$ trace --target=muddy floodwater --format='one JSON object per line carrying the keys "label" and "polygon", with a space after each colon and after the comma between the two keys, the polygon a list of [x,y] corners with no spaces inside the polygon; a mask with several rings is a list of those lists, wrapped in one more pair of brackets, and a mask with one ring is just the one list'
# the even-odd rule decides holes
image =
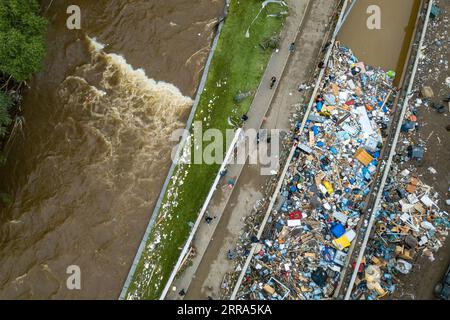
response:
{"label": "muddy floodwater", "polygon": [[[184,126],[210,47],[218,19],[223,12],[224,0],[63,0],[51,1],[41,1],[42,9],[50,22],[47,37],[48,50],[43,71],[32,80],[24,98],[24,124],[8,150],[8,162],[0,171],[0,191],[10,194],[11,203],[1,205],[0,220],[0,298],[54,299],[65,298],[117,298],[147,224],[170,163],[171,145],[167,141],[173,130]],[[69,291],[66,286],[66,268],[75,264],[81,268],[81,290]],[[70,31],[66,27],[68,5],[78,5],[81,9],[81,30]]]}
{"label": "muddy floodwater", "polygon": [[[399,80],[406,59],[420,4],[420,0],[358,0],[347,19],[340,32],[338,39],[345,45],[351,48],[355,55],[362,61],[374,67],[380,67],[387,71],[392,70],[396,71],[398,78],[395,80]],[[373,11],[368,12],[371,6],[376,6],[380,9],[381,29],[369,29],[367,25],[368,19],[373,15]]]}

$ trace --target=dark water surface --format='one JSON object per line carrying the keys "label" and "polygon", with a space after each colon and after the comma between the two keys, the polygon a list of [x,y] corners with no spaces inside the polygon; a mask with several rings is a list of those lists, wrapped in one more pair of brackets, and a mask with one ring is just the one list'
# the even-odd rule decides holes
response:
{"label": "dark water surface", "polygon": [[[72,0],[54,0],[49,8],[50,0],[42,1],[43,9],[50,22],[47,39],[48,49],[44,70],[33,79],[25,95],[23,108],[26,121],[22,132],[15,136],[6,166],[0,171],[0,190],[10,193],[13,200],[10,205],[1,207],[0,218],[0,298],[31,298],[35,299],[62,298],[117,298],[138,246],[169,167],[171,146],[166,140],[175,128],[183,127],[209,50],[218,18],[223,12],[224,0]],[[69,291],[66,287],[66,267],[77,264],[81,269],[82,291]],[[71,31],[66,28],[67,7],[73,4],[81,6],[82,31]]]}

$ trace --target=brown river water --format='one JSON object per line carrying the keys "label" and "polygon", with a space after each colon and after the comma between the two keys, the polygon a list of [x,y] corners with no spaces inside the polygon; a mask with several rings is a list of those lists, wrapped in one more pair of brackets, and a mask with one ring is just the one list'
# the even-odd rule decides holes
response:
{"label": "brown river water", "polygon": [[[183,126],[191,107],[193,98],[211,43],[217,19],[223,12],[224,0],[54,0],[47,10],[50,0],[45,0],[42,5],[50,22],[47,39],[48,51],[43,72],[35,76],[26,92],[23,105],[25,121],[22,132],[16,135],[8,154],[8,164],[0,170],[0,190],[11,194],[12,204],[0,208],[0,298],[26,299],[117,298],[149,219],[169,166],[171,146],[166,140],[173,130]],[[400,70],[405,52],[403,41],[409,31],[414,0],[375,0],[387,14],[383,30],[371,32],[365,28],[367,1],[363,0],[355,8],[339,39],[352,48],[363,61],[383,68]],[[82,31],[69,31],[66,27],[66,7],[72,4],[80,5],[82,12]],[[81,290],[70,291],[66,287],[66,267],[77,264],[81,270]]]}
{"label": "brown river water", "polygon": [[[211,44],[218,18],[223,12],[224,0],[56,0],[40,2],[50,22],[47,39],[48,49],[44,70],[34,78],[25,94],[23,107],[25,122],[22,132],[15,136],[6,165],[0,171],[0,190],[11,194],[12,204],[0,208],[0,299],[117,298],[145,229],[170,164],[171,145],[166,142],[173,130],[184,126]],[[81,270],[81,290],[70,291],[66,287],[66,267],[77,264]],[[71,31],[66,28],[67,7],[73,4],[81,6],[81,30]]]}

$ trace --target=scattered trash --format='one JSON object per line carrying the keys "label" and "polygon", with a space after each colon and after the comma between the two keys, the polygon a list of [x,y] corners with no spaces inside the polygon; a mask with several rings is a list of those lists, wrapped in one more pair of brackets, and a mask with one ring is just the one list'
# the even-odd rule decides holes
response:
{"label": "scattered trash", "polygon": [[437,5],[433,4],[431,9],[431,13],[430,17],[433,19],[434,19],[440,15],[440,9]]}
{"label": "scattered trash", "polygon": [[422,98],[426,99],[430,99],[434,97],[434,93],[431,87],[426,86],[422,88],[421,92]]}
{"label": "scattered trash", "polygon": [[[442,200],[443,195],[436,192],[432,186],[424,182],[425,178],[429,184],[434,184],[437,175],[441,174],[438,162],[434,162],[436,167],[429,166],[421,168],[414,160],[422,160],[427,150],[429,139],[434,131],[426,139],[422,139],[416,125],[421,113],[428,109],[435,109],[439,114],[450,111],[436,99],[449,87],[450,80],[446,80],[446,73],[442,71],[448,69],[448,49],[446,44],[448,37],[448,19],[441,14],[436,4],[432,9],[432,18],[424,45],[410,101],[406,111],[402,132],[387,183],[384,190],[381,206],[376,218],[376,226],[369,240],[364,258],[368,265],[358,274],[352,294],[352,299],[379,299],[385,297],[382,291],[366,282],[365,273],[370,265],[378,266],[380,271],[379,285],[388,295],[392,295],[401,284],[403,275],[413,272],[422,256],[432,262],[436,260],[436,254],[446,241],[450,227],[449,214],[445,210],[450,204],[450,200]],[[433,175],[432,179],[427,179],[427,174]],[[447,102],[444,97],[443,102]]]}
{"label": "scattered trash", "polygon": [[[257,210],[248,218],[251,222],[240,240],[236,262],[239,270],[249,253],[252,244],[257,244],[257,249],[244,278],[238,299],[281,300],[287,299],[316,300],[333,298],[343,268],[358,268],[358,274],[352,294],[353,299],[379,299],[393,294],[401,281],[401,277],[413,271],[420,256],[434,262],[436,252],[444,245],[450,226],[448,214],[443,208],[450,205],[449,190],[443,202],[440,195],[422,180],[424,173],[442,174],[432,167],[418,168],[427,150],[427,141],[410,137],[420,132],[419,121],[421,109],[435,106],[437,112],[446,112],[450,110],[432,99],[442,94],[435,82],[435,76],[448,68],[445,45],[448,38],[448,28],[442,27],[449,20],[441,18],[439,9],[433,8],[429,35],[423,48],[412,97],[406,113],[401,135],[373,230],[362,262],[359,266],[346,264],[350,246],[355,240],[358,225],[366,226],[362,212],[375,175],[381,165],[380,155],[391,120],[391,108],[397,92],[393,85],[395,72],[371,68],[358,60],[349,49],[339,45],[335,48],[303,135],[292,137],[298,144],[278,199],[261,239],[254,237],[261,217]],[[444,76],[442,87],[450,86],[450,80]],[[299,91],[310,89],[307,84],[300,84]],[[300,121],[296,121],[293,127],[300,129]],[[260,205],[264,207],[270,199],[264,199]],[[450,97],[443,100],[447,107]],[[445,128],[450,132],[450,125]],[[322,62],[320,68],[326,67]]]}
{"label": "scattered trash", "polygon": [[258,45],[264,50],[269,50],[267,49],[273,50],[279,48],[279,47],[281,40],[279,36],[274,36],[266,39]]}
{"label": "scattered trash", "polygon": [[433,167],[429,167],[428,170],[431,174],[437,174],[436,168],[435,170]]}
{"label": "scattered trash", "polygon": [[251,97],[253,94],[252,90],[247,92],[239,92],[236,96],[235,94],[234,99],[233,97],[235,103],[239,103],[243,101],[249,97]]}
{"label": "scattered trash", "polygon": [[382,70],[369,67],[359,61],[347,47],[336,46],[320,92],[317,97],[313,110],[309,116],[304,134],[296,138],[299,144],[282,188],[277,209],[271,216],[266,232],[260,240],[248,238],[241,248],[243,259],[249,250],[251,243],[257,243],[257,250],[243,282],[245,294],[240,298],[257,299],[274,299],[274,289],[278,300],[282,294],[270,284],[270,279],[276,279],[289,289],[289,298],[318,300],[332,297],[350,246],[356,237],[356,228],[361,218],[361,211],[364,206],[364,196],[369,193],[371,183],[376,173],[384,138],[381,128],[389,124],[393,102],[396,94],[391,77]]}

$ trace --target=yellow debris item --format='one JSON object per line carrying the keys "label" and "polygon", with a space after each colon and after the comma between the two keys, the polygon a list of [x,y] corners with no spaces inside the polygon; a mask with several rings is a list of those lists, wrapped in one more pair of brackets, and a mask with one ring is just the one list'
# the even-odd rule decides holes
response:
{"label": "yellow debris item", "polygon": [[351,244],[347,237],[345,235],[341,237],[332,241],[333,245],[338,249],[342,251],[343,250],[348,247],[350,247]]}
{"label": "yellow debris item", "polygon": [[328,194],[331,195],[335,192],[334,191],[332,184],[328,181],[326,180],[322,183],[323,185],[326,189]]}
{"label": "yellow debris item", "polygon": [[366,166],[367,166],[373,161],[373,157],[365,150],[363,148],[359,148],[355,154],[355,158],[360,161],[360,162]]}
{"label": "yellow debris item", "polygon": [[374,286],[375,291],[377,292],[379,296],[383,297],[388,293],[382,288],[380,283],[376,283]]}
{"label": "yellow debris item", "polygon": [[331,117],[331,112],[327,110],[328,111],[321,111],[319,114],[319,115],[324,117],[329,118]]}

